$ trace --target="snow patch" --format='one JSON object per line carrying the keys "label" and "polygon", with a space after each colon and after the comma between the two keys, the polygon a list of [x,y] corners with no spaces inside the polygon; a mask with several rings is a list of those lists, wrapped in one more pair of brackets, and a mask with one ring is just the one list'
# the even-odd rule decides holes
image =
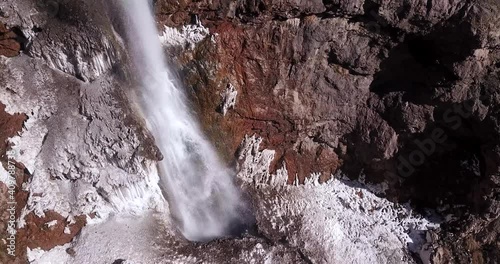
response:
{"label": "snow patch", "polygon": [[61,246],[57,246],[52,249],[48,251],[45,251],[40,248],[31,249],[27,247],[27,255],[29,263],[38,264],[54,264],[67,263],[71,263],[71,256],[65,251],[72,246],[68,243]]}
{"label": "snow patch", "polygon": [[[246,136],[241,145],[240,163],[241,170],[238,176],[249,188],[255,187],[256,213],[258,225],[266,237],[284,238],[294,247],[303,248],[304,254],[314,262],[343,263],[347,260],[351,263],[414,263],[409,251],[418,253],[426,241],[425,236],[426,230],[437,228],[438,224],[432,222],[414,213],[408,204],[396,204],[377,196],[364,185],[358,182],[333,178],[325,183],[319,184],[319,174],[313,174],[301,185],[286,185],[286,172],[279,172],[275,175],[269,174],[269,166],[274,157],[274,151],[266,149],[259,150],[262,139],[255,136]],[[371,187],[378,191],[384,191],[385,186]]]}
{"label": "snow patch", "polygon": [[229,109],[233,109],[235,107],[237,95],[238,93],[235,87],[234,87],[230,82],[227,87],[224,91],[221,96],[222,96],[221,110],[223,115],[227,115],[226,114]]}
{"label": "snow patch", "polygon": [[258,221],[261,226],[267,226],[264,232],[271,236],[278,234],[284,235],[289,243],[297,247],[303,247],[308,257],[316,262],[326,259],[328,263],[344,263],[348,258],[350,263],[413,263],[412,258],[408,252],[408,248],[418,252],[421,247],[425,230],[436,228],[436,225],[413,213],[408,205],[395,204],[368,191],[355,183],[335,179],[320,185],[317,180],[307,181],[304,185],[296,186],[288,186],[280,191],[279,195],[274,195],[271,188],[260,187],[263,194],[259,199]]}
{"label": "snow patch", "polygon": [[269,166],[274,159],[275,151],[266,149],[260,151],[259,149],[263,139],[255,135],[251,136],[246,135],[241,144],[240,145],[239,159],[241,162],[239,166],[239,172],[237,177],[247,183],[253,183],[257,186],[262,185],[269,185],[273,187],[284,186],[286,185],[288,174],[284,165],[280,168],[274,176],[269,171]]}
{"label": "snow patch", "polygon": [[[159,229],[159,225],[164,225],[157,218],[153,212],[147,212],[140,216],[127,216],[119,215],[109,218],[108,221],[95,225],[88,225],[83,228],[80,234],[74,242],[75,257],[72,261],[66,263],[94,263],[98,260],[99,263],[112,263],[117,259],[125,259],[129,263],[160,263],[159,260],[164,252],[158,250],[157,240]],[[163,215],[164,219],[168,219],[168,215]]]}
{"label": "snow patch", "polygon": [[50,221],[46,223],[45,222],[46,227],[50,228],[51,227],[56,225],[58,221],[57,220],[54,220]]}
{"label": "snow patch", "polygon": [[[185,25],[180,29],[165,26],[163,32],[158,36],[163,46],[181,47],[190,49],[194,49],[195,45],[199,42],[203,40],[210,34],[209,29],[203,26],[198,19],[196,24]],[[213,37],[211,40],[214,41]]]}
{"label": "snow patch", "polygon": [[15,183],[15,178],[4,168],[3,164],[0,163],[0,182],[8,186],[12,183]]}

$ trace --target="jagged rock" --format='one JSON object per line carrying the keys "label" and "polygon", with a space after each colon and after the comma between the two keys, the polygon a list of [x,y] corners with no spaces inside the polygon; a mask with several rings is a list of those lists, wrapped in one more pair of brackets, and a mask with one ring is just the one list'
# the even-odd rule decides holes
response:
{"label": "jagged rock", "polygon": [[24,52],[30,56],[43,59],[50,67],[75,76],[84,81],[91,81],[110,71],[123,57],[119,38],[110,21],[118,12],[112,12],[110,3],[98,1],[63,1],[41,0],[37,1],[19,0],[15,4],[8,1],[0,1],[0,8],[5,14],[5,20],[8,25],[15,25],[22,34]]}
{"label": "jagged rock", "polygon": [[[387,184],[386,196],[394,201],[413,201],[416,208],[431,207],[450,217],[436,233],[439,238],[431,242],[433,263],[494,263],[499,256],[498,243],[500,125],[498,121],[500,106],[499,85],[500,41],[499,1],[424,1],[348,0],[312,1],[244,0],[236,1],[175,1],[159,0],[154,2],[161,25],[177,26],[200,20],[210,28],[211,35],[195,46],[190,42],[182,42],[188,49],[172,48],[173,54],[205,130],[228,162],[233,161],[243,138],[254,133],[262,138],[263,155],[251,160],[265,164],[258,181],[252,176],[247,181],[277,182],[273,174],[285,183],[324,182],[340,170],[355,178],[366,175],[368,181]],[[128,61],[119,35],[125,30],[115,21],[119,15],[106,1],[35,1],[0,1],[2,19],[9,28],[17,27],[16,36],[6,32],[0,40],[0,51],[15,55],[21,50],[32,58],[1,59],[0,76],[8,87],[0,93],[14,111],[27,114],[28,120],[21,136],[12,139],[16,149],[24,152],[19,159],[32,174],[26,181],[26,225],[36,227],[33,235],[49,220],[92,213],[101,204],[124,206],[111,195],[144,180],[161,155],[125,97],[124,90],[131,91],[134,79],[121,64]],[[221,115],[221,95],[231,83],[237,103]],[[301,251],[283,243],[289,261],[311,261]],[[275,243],[283,235],[271,226],[261,226]],[[308,231],[318,220],[305,215],[311,226],[301,226],[298,230]],[[263,260],[265,252],[256,246],[257,255]],[[267,219],[263,213],[258,218],[262,225]],[[36,238],[33,245],[43,245]],[[70,238],[61,234],[62,242]],[[247,151],[259,153],[256,147]],[[74,81],[73,76],[87,82]],[[59,234],[62,226],[54,226]],[[406,252],[399,252],[398,256],[407,256]],[[48,194],[40,198],[39,191]]]}
{"label": "jagged rock", "polygon": [[19,43],[17,34],[13,32],[13,31],[6,28],[4,24],[0,22],[0,55],[6,56],[7,57],[11,57],[16,56],[18,55],[20,50],[21,50],[21,44]]}
{"label": "jagged rock", "polygon": [[[27,248],[47,250],[71,241],[86,223],[85,218],[89,216],[103,217],[103,213],[130,206],[120,200],[144,192],[152,193],[144,179],[155,172],[152,162],[161,158],[159,151],[126,97],[127,93],[132,93],[132,83],[109,77],[111,67],[120,62],[119,54],[122,47],[117,36],[111,28],[110,16],[92,9],[101,7],[93,2],[57,1],[58,11],[44,9],[32,1],[0,1],[0,6],[5,24],[16,27],[23,36],[23,51],[26,55],[9,59],[0,57],[1,100],[3,104],[0,112],[2,165],[7,168],[5,151],[9,145],[15,154],[10,154],[10,161],[15,161],[18,184],[16,190],[17,244],[16,259],[0,254],[0,263],[26,263]],[[6,186],[0,182],[2,194],[1,209],[5,204]],[[85,23],[85,16],[92,12],[97,16]],[[114,74],[120,77],[120,71],[115,69]],[[108,209],[103,208],[104,203],[108,205]],[[95,213],[101,209],[101,216]],[[107,25],[105,29],[97,25]],[[105,22],[98,19],[107,18]]]}
{"label": "jagged rock", "polygon": [[[498,1],[335,1],[207,1],[187,1],[177,4],[159,0],[156,4],[158,17],[167,25],[189,23],[189,13],[198,16],[214,35],[215,44],[207,41],[179,62],[188,87],[193,87],[193,94],[203,121],[228,139],[219,145],[229,156],[237,150],[239,141],[247,134],[256,134],[263,137],[263,147],[276,150],[271,168],[275,171],[284,163],[289,173],[289,183],[295,180],[295,173],[302,183],[311,173],[329,174],[340,169],[355,178],[364,173],[369,181],[388,183],[387,197],[401,201],[413,200],[417,207],[441,208],[446,204],[457,209],[444,209],[443,215],[451,214],[465,222],[445,222],[441,237],[461,237],[457,249],[449,244],[442,246],[435,263],[453,261],[468,263],[472,254],[477,263],[493,263],[498,253],[498,246],[480,238],[472,247],[466,238],[474,225],[480,230],[497,227],[480,221],[482,217],[498,211],[498,177],[500,171],[495,162],[498,151],[500,129],[498,125],[500,69]],[[216,112],[215,95],[220,94],[229,82],[238,85],[238,105],[223,118]],[[325,151],[330,154],[326,166],[321,155],[314,155]],[[447,229],[459,225],[468,226],[459,231]]]}

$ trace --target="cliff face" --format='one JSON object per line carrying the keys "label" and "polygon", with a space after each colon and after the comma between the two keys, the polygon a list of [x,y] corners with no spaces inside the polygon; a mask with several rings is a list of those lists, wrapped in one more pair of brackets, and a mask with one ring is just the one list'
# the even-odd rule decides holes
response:
{"label": "cliff face", "polygon": [[[124,186],[134,186],[141,183],[154,168],[151,164],[158,159],[158,152],[150,136],[132,110],[125,91],[130,91],[130,82],[126,81],[118,70],[112,73],[112,67],[121,63],[122,46],[112,28],[112,15],[106,16],[109,6],[99,1],[0,1],[1,21],[8,25],[1,24],[0,54],[13,58],[0,57],[0,78],[2,85],[0,97],[3,104],[0,110],[3,170],[1,175],[2,209],[9,208],[8,175],[14,176],[17,183],[15,193],[17,228],[15,257],[6,253],[7,241],[3,241],[0,256],[1,263],[26,263],[27,248],[48,250],[71,241],[80,231],[87,221],[96,216],[97,207],[101,208],[103,201],[111,208],[125,206],[118,197],[110,197]],[[2,223],[7,223],[10,215],[2,210]],[[8,225],[1,225],[2,234],[9,234]],[[16,165],[10,170],[11,162]]]}
{"label": "cliff face", "polygon": [[[405,227],[420,230],[406,211],[346,180],[354,189],[330,179],[335,175],[345,174],[351,179],[380,184],[391,202],[410,202],[418,212],[426,208],[435,209],[444,219],[440,229],[427,232],[427,248],[432,263],[493,263],[500,259],[498,236],[500,229],[500,132],[499,121],[500,25],[498,0],[462,1],[309,0],[299,1],[253,0],[225,1],[153,0],[160,30],[201,23],[208,28],[166,29],[164,37],[172,64],[176,65],[205,131],[228,163],[238,159],[239,179],[244,182],[254,205],[259,237],[216,241],[200,247],[175,238],[161,257],[183,255],[189,261],[257,260],[273,260],[288,262],[341,262],[359,250],[358,240],[374,254],[362,260],[384,263],[415,262],[405,248],[398,247],[406,233],[390,225],[402,220]],[[2,164],[15,159],[18,185],[16,217],[21,220],[18,262],[25,262],[26,247],[47,250],[75,239],[86,222],[112,212],[133,211],[128,201],[138,197],[123,195],[133,189],[157,191],[148,178],[156,173],[154,163],[162,157],[130,101],[136,81],[128,66],[128,57],[122,37],[125,27],[112,1],[18,1],[0,1],[0,55],[13,58],[0,58],[0,100],[6,107],[0,109],[0,119],[2,147]],[[87,260],[84,246],[93,235],[89,228],[74,244],[63,249],[81,263]],[[8,148],[19,153],[15,156],[3,155]],[[387,239],[371,241],[370,233]],[[2,177],[1,192],[7,194],[7,188]],[[325,224],[333,234],[323,235]],[[346,250],[342,253],[332,252],[330,247]],[[306,185],[282,187],[284,183]],[[0,262],[10,258],[1,253]],[[183,37],[176,42],[172,35]]]}
{"label": "cliff face", "polygon": [[[202,121],[221,149],[232,155],[245,134],[255,134],[263,138],[263,147],[277,151],[271,166],[272,172],[284,165],[288,172],[288,182],[303,181],[313,173],[320,173],[322,182],[340,170],[355,179],[362,175],[372,182],[388,184],[387,197],[395,201],[411,201],[418,207],[435,208],[448,218],[435,244],[434,262],[483,263],[498,260],[499,204],[499,92],[498,87],[500,4],[496,1],[265,1],[182,1],[176,4],[159,0],[155,4],[157,16],[164,25],[177,26],[199,17],[204,25],[208,25],[216,44],[206,41],[180,59],[181,74],[197,103]],[[235,106],[222,116],[225,95],[234,87],[236,94]]]}

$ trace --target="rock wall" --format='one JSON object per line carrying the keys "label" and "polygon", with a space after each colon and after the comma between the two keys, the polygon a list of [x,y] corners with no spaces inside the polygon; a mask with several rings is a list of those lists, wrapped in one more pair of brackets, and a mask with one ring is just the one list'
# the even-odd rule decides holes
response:
{"label": "rock wall", "polygon": [[[434,262],[439,263],[492,263],[499,258],[498,242],[499,185],[498,146],[500,142],[498,121],[499,101],[498,77],[499,73],[499,3],[495,1],[387,1],[380,0],[352,1],[182,1],[175,3],[159,0],[155,4],[157,16],[164,25],[176,26],[199,19],[210,28],[213,37],[179,58],[180,74],[190,89],[208,133],[229,158],[233,156],[245,135],[255,134],[263,138],[263,147],[276,151],[270,170],[275,171],[285,164],[289,184],[297,179],[302,183],[313,173],[321,173],[320,182],[326,181],[333,173],[341,171],[353,178],[363,175],[372,183],[388,183],[387,197],[395,201],[412,201],[416,208],[435,208],[447,219],[435,245]],[[237,95],[233,109],[221,111],[228,87],[235,87]]]}
{"label": "rock wall", "polygon": [[[210,245],[224,258],[220,245],[252,246],[251,251],[234,251],[235,259],[269,259],[268,248],[277,259],[283,250],[287,252],[285,259],[305,262],[329,260],[342,261],[341,256],[322,251],[321,246],[343,244],[329,237],[321,240],[315,227],[322,224],[321,216],[346,226],[331,227],[344,230],[349,222],[328,208],[335,206],[339,212],[383,215],[385,208],[390,208],[389,223],[397,223],[400,207],[360,190],[352,191],[330,177],[345,173],[351,178],[384,184],[385,196],[393,202],[412,201],[413,209],[433,208],[445,219],[440,229],[427,233],[429,257],[433,263],[495,263],[500,257],[498,240],[499,216],[500,129],[498,122],[500,101],[499,90],[500,38],[498,13],[500,5],[496,0],[468,1],[309,0],[304,1],[250,0],[226,1],[153,0],[160,29],[201,23],[209,28],[190,33],[190,27],[164,34],[161,41],[168,42],[174,32],[185,37],[168,48],[205,130],[227,162],[242,170],[241,181],[249,181],[256,197],[258,232],[266,238],[218,241]],[[154,164],[161,156],[130,103],[135,79],[127,67],[127,56],[121,34],[125,27],[111,1],[0,1],[0,55],[13,58],[0,58],[1,100],[6,109],[0,109],[1,140],[10,139],[1,149],[3,167],[11,156],[3,154],[8,148],[16,151],[17,208],[16,216],[20,221],[21,253],[15,261],[24,264],[26,248],[49,249],[72,240],[85,223],[113,211],[136,210],[127,206],[131,199],[153,200],[145,189],[158,196]],[[374,244],[373,261],[397,263],[396,256],[412,264],[411,254],[397,244],[406,234],[395,224],[399,235]],[[181,253],[194,250],[205,260],[204,247],[181,244]],[[384,208],[372,207],[353,199],[352,195],[383,203]],[[244,145],[254,134],[263,140],[249,150]],[[278,182],[305,185],[292,188],[268,188]],[[348,234],[346,240],[367,239],[361,234]],[[366,224],[358,229],[373,232],[366,217]],[[394,231],[389,228],[374,233],[383,234]],[[6,184],[0,183],[2,193],[7,194]],[[0,254],[0,262],[11,258]],[[333,196],[339,199],[320,203]],[[318,203],[314,210],[303,209]],[[81,251],[76,257],[87,259]],[[351,253],[358,249],[348,244]],[[65,247],[69,256],[76,253]]]}
{"label": "rock wall", "polygon": [[[156,175],[155,161],[161,159],[161,155],[155,145],[151,135],[147,132],[129,100],[129,94],[133,94],[133,79],[124,78],[128,69],[121,60],[126,60],[120,36],[114,31],[110,4],[99,1],[0,1],[1,25],[0,54],[6,57],[0,57],[0,78],[2,85],[0,92],[1,157],[2,165],[0,187],[3,196],[0,205],[2,209],[2,234],[10,234],[7,224],[10,216],[6,213],[9,206],[9,175],[18,183],[15,189],[16,243],[15,257],[8,255],[6,249],[8,241],[3,239],[0,263],[26,263],[29,249],[47,250],[71,242],[87,222],[99,220],[116,211],[127,211],[141,210],[140,203],[144,197],[144,208],[152,195],[161,195],[154,190],[157,183],[150,175]],[[16,165],[10,174],[11,161]]]}

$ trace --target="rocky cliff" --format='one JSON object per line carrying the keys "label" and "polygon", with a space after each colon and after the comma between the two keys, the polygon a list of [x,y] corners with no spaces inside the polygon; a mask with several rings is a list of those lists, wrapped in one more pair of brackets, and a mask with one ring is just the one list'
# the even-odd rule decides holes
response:
{"label": "rocky cliff", "polygon": [[[174,26],[189,22],[197,15],[215,36],[216,46],[207,41],[181,59],[181,73],[199,106],[203,122],[212,130],[214,125],[232,140],[221,143],[230,154],[235,152],[243,134],[256,134],[264,138],[264,147],[277,151],[270,169],[274,171],[284,164],[288,172],[288,182],[303,181],[313,173],[320,173],[323,182],[340,170],[355,179],[362,175],[372,182],[389,184],[386,196],[393,201],[411,201],[418,208],[434,208],[447,218],[435,244],[434,262],[439,263],[492,263],[499,260],[498,232],[499,228],[499,96],[498,84],[500,5],[497,1],[279,1],[266,0],[246,1],[182,1],[176,4],[160,0],[155,2],[157,15],[164,24]],[[225,91],[233,86],[237,93],[235,106],[224,115],[219,114]]]}
{"label": "rocky cliff", "polygon": [[[254,236],[193,246],[176,240],[162,256],[184,254],[190,258],[179,260],[219,262],[229,255],[233,261],[247,260],[316,263],[340,263],[351,257],[354,262],[404,263],[495,263],[500,260],[500,189],[500,89],[500,3],[494,0],[473,1],[467,0],[390,1],[382,0],[300,0],[178,1],[158,0],[153,2],[161,37],[170,55],[169,59],[183,82],[205,131],[226,161],[240,171],[239,177],[255,208],[257,232]],[[15,261],[25,262],[26,247],[46,250],[76,241],[62,250],[84,264],[84,242],[91,229],[78,234],[86,222],[117,211],[136,211],[127,202],[143,195],[143,189],[156,190],[149,176],[155,173],[154,162],[162,157],[134,109],[133,98],[135,79],[129,66],[123,33],[126,29],[112,1],[17,1],[0,1],[0,79],[3,85],[0,100],[6,107],[0,109],[1,140],[9,143],[2,148],[2,163],[6,169],[9,160],[15,160],[18,185],[16,217],[20,219],[19,253]],[[430,209],[442,220],[439,228],[428,231],[403,208],[397,207],[408,202],[411,209],[425,216]],[[397,225],[417,231],[424,240],[417,248],[406,249],[407,232]],[[378,198],[365,186],[384,186],[377,191]],[[0,262],[13,260],[2,251]],[[7,181],[1,180],[2,192],[7,193]],[[15,155],[5,155],[6,150],[14,150]],[[356,252],[367,258],[352,258]],[[227,246],[236,248],[228,254]]]}

